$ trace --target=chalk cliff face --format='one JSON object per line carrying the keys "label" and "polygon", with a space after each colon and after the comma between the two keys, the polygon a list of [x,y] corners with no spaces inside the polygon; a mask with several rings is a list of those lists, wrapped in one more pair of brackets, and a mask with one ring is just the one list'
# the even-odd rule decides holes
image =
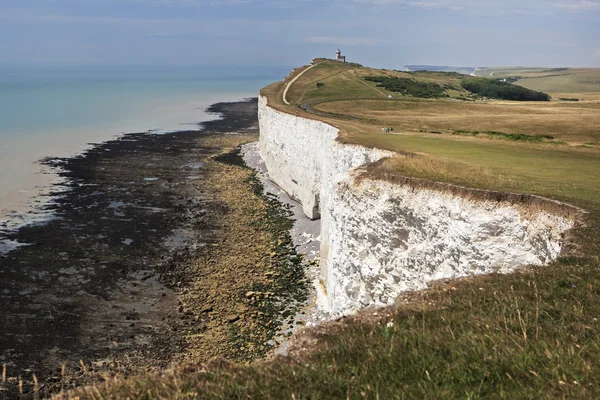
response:
{"label": "chalk cliff face", "polygon": [[268,106],[266,97],[261,96],[259,100],[259,121],[261,134],[259,144],[261,156],[265,162],[271,179],[302,204],[305,214],[312,219],[320,218],[322,204],[326,203],[334,182],[344,172],[352,168],[375,161],[392,153],[376,149],[369,149],[357,146],[345,146],[335,142],[339,132],[337,128],[319,121],[303,118],[278,111]]}
{"label": "chalk cliff face", "polygon": [[520,266],[546,264],[560,255],[563,232],[573,227],[573,220],[539,210],[532,212],[526,208],[505,202],[473,199],[443,191],[400,185],[378,180],[363,179],[356,182],[359,171],[352,171],[335,188],[328,206],[331,215],[327,287],[330,309],[335,312],[356,309],[372,304],[391,304],[401,291],[423,289],[429,281],[492,272],[509,272]]}
{"label": "chalk cliff face", "polygon": [[437,279],[463,276],[474,273],[507,272],[524,265],[545,265],[560,254],[563,233],[574,225],[573,219],[538,210],[534,212],[509,202],[473,199],[442,190],[418,188],[406,183],[400,184],[368,179],[355,179],[360,172],[355,168],[393,154],[385,151],[341,144],[335,141],[339,130],[331,125],[278,111],[268,106],[266,97],[259,98],[260,152],[272,180],[300,202],[306,215],[312,219],[321,218],[321,271],[328,295],[321,306],[335,314],[347,313],[372,304],[391,304],[401,291],[425,288],[427,282]]}

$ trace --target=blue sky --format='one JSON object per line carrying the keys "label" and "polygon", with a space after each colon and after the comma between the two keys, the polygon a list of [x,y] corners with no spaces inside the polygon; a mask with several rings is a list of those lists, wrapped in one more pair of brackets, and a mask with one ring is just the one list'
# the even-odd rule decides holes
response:
{"label": "blue sky", "polygon": [[339,46],[350,60],[377,67],[400,68],[406,64],[424,64],[470,66],[531,65],[558,66],[600,66],[600,0],[271,0],[0,0],[0,65],[279,65],[295,66],[308,63],[312,57],[331,56]]}

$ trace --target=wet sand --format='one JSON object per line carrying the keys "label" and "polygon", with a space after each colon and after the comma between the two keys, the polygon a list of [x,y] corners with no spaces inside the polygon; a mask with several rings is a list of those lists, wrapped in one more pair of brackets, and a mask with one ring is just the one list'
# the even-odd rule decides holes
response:
{"label": "wet sand", "polygon": [[[182,265],[191,260],[201,259],[226,239],[220,238],[219,216],[229,213],[209,184],[219,182],[214,170],[210,178],[204,164],[223,151],[223,145],[213,139],[237,132],[235,140],[224,141],[230,146],[257,139],[257,103],[256,99],[244,102],[215,104],[208,111],[222,113],[223,119],[203,123],[204,130],[159,135],[133,134],[95,146],[77,158],[48,160],[66,180],[67,186],[49,206],[56,219],[42,225],[24,227],[15,232],[0,232],[0,238],[29,244],[0,257],[0,364],[6,364],[9,380],[0,392],[0,398],[11,398],[17,393],[18,377],[23,378],[26,397],[34,392],[34,374],[39,381],[38,388],[43,395],[77,384],[101,380],[116,374],[140,373],[145,369],[166,367],[175,359],[189,358],[190,338],[203,337],[203,332],[225,331],[227,325],[245,321],[248,309],[248,327],[267,325],[265,318],[275,319],[274,314],[288,316],[281,308],[262,306],[266,313],[259,311],[258,300],[243,290],[242,279],[236,278],[235,301],[249,303],[234,315],[216,315],[216,309],[226,313],[232,297],[213,293],[204,297],[191,293],[190,285],[209,281],[200,269],[192,283]],[[264,347],[251,353],[241,345],[243,357],[252,358],[269,350]],[[286,255],[296,259],[293,249],[280,245],[282,238],[276,240]],[[282,287],[304,278],[295,271]],[[261,277],[265,272],[256,266],[266,257],[259,255],[254,268]],[[210,336],[203,345],[194,340],[196,347],[210,347]],[[199,354],[207,357],[224,354],[206,351]],[[268,265],[275,265],[276,253],[271,253]],[[252,337],[257,344],[270,335]],[[297,293],[288,290],[286,302]],[[223,297],[228,304],[220,305],[217,297]],[[267,244],[273,239],[262,234]],[[207,361],[193,356],[192,361]]]}

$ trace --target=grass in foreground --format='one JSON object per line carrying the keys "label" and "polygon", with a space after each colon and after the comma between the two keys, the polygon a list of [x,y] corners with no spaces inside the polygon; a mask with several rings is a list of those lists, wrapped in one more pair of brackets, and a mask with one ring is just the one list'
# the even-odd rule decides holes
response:
{"label": "grass in foreground", "polygon": [[213,398],[218,399],[350,399],[451,398],[597,398],[600,394],[600,349],[598,345],[600,310],[600,267],[597,260],[577,261],[565,259],[553,266],[510,275],[492,275],[443,284],[423,293],[408,293],[399,306],[339,321],[309,332],[300,344],[311,347],[312,351],[297,351],[293,357],[280,358],[252,366],[240,366],[217,361],[205,366],[189,366],[161,375],[107,382],[103,385],[73,392],[63,398],[102,399],[112,398],[151,399]]}

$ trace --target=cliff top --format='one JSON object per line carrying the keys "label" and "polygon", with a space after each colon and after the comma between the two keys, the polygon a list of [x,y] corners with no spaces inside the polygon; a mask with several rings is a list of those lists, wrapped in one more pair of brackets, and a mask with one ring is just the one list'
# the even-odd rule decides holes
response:
{"label": "cliff top", "polygon": [[[450,97],[424,98],[413,95],[418,89],[430,94],[440,91],[426,84],[458,84],[462,77],[442,74],[392,72],[316,59],[313,67],[305,66],[294,71],[286,80],[266,87],[262,92],[271,106],[294,115],[321,120],[341,128],[339,141],[396,151],[398,156],[368,166],[368,177],[413,177],[477,188],[536,194],[573,203],[589,210],[587,225],[574,233],[586,254],[580,257],[563,257],[548,267],[523,270],[516,274],[480,276],[436,284],[428,291],[404,294],[393,307],[371,310],[307,330],[296,339],[288,357],[278,357],[253,365],[237,365],[220,359],[201,365],[175,365],[170,370],[127,379],[107,379],[105,383],[66,394],[66,398],[267,398],[271,399],[336,398],[594,398],[600,397],[600,324],[600,303],[598,299],[600,283],[600,152],[599,109],[600,91],[583,93],[563,80],[587,79],[572,71],[569,76],[548,76],[566,71],[517,71],[524,74],[547,74],[537,79],[564,86],[562,93],[552,92],[553,98],[584,98],[580,101],[560,100],[527,103],[485,99],[470,101],[457,98],[475,98],[462,87],[444,90]],[[412,94],[391,91],[378,85],[383,82],[363,79],[384,74],[394,78],[408,78],[426,85],[409,85]],[[285,85],[301,75],[290,87],[284,103]],[[382,127],[394,128],[393,133],[381,134]],[[535,90],[549,91],[544,84]]]}
{"label": "cliff top", "polygon": [[[315,59],[312,64],[296,69],[283,81],[264,88],[261,93],[267,97],[271,106],[285,112],[323,121],[340,128],[339,142],[394,151],[400,156],[368,167],[370,177],[409,176],[474,188],[539,195],[574,204],[588,210],[597,210],[600,219],[600,135],[600,83],[600,69],[514,68],[479,69],[475,74],[488,76],[475,78],[496,83],[489,77],[499,76],[501,81],[513,77],[539,91],[560,88],[566,92],[551,92],[551,101],[513,101],[484,97],[466,89],[464,83],[475,77],[455,73],[433,72],[406,72],[377,69],[323,59]],[[585,241],[587,246],[594,246],[593,254],[600,253],[598,241]],[[586,92],[573,93],[573,89],[581,90],[584,83]],[[391,128],[389,133],[382,133],[382,128]]]}

